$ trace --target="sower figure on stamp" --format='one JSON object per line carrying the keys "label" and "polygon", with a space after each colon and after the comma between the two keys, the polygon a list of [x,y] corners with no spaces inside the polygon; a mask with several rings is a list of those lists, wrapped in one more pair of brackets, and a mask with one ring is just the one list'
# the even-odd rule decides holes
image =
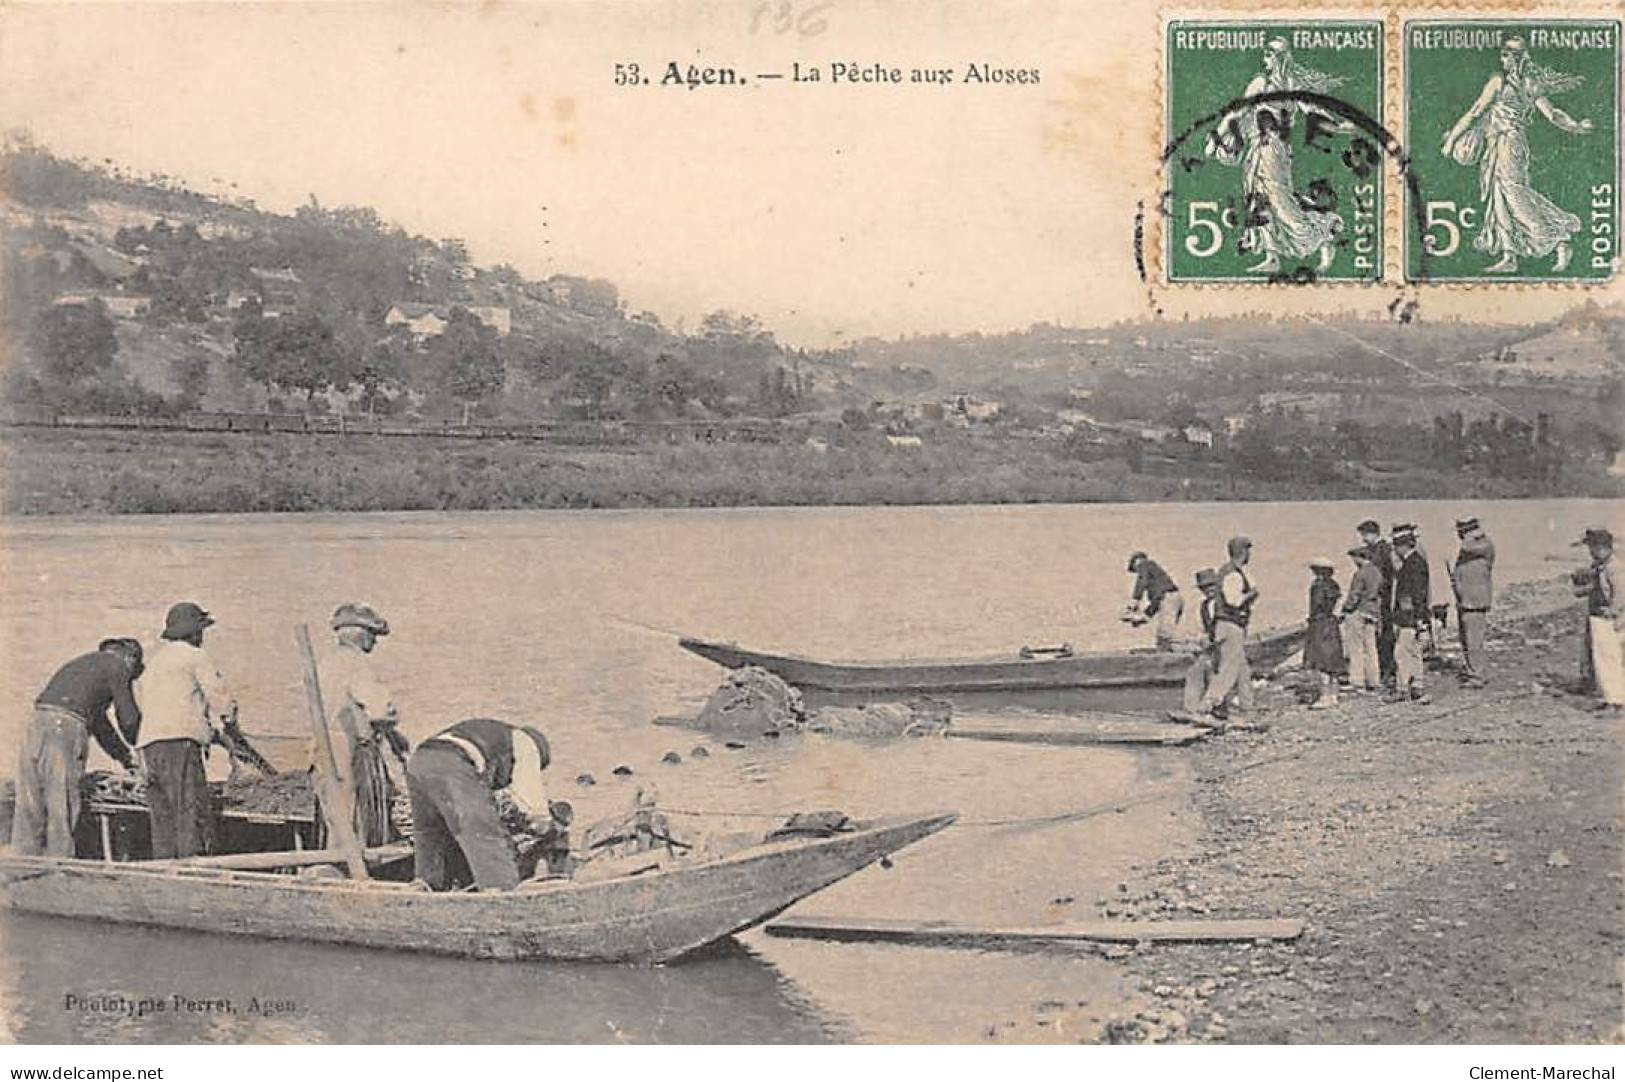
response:
{"label": "sower figure on stamp", "polygon": [[[74,856],[74,831],[80,808],[80,789],[90,737],[128,771],[138,766],[131,748],[138,736],[140,716],[131,685],[142,672],[142,648],[135,639],[117,638],[101,641],[96,651],[73,659],[57,670],[37,699],[19,751],[11,845],[16,855]],[[108,719],[109,708],[116,714],[117,728]]]}
{"label": "sower figure on stamp", "polygon": [[1300,91],[1325,94],[1342,84],[1342,79],[1308,68],[1294,58],[1284,37],[1269,40],[1262,58],[1262,71],[1251,79],[1241,96],[1249,102],[1224,116],[1206,142],[1205,153],[1226,165],[1237,165],[1241,168],[1243,203],[1248,223],[1240,244],[1241,250],[1262,256],[1249,270],[1258,274],[1282,271],[1284,262],[1318,256],[1317,271],[1323,273],[1331,267],[1346,222],[1336,210],[1319,208],[1298,192],[1293,175],[1293,155],[1289,140],[1292,122],[1298,114],[1315,114],[1322,128],[1329,132],[1350,131],[1353,126],[1302,101],[1288,100],[1257,103],[1252,100],[1269,93]]}
{"label": "sower figure on stamp", "polygon": [[197,604],[182,601],[169,609],[160,645],[135,690],[142,717],[141,754],[146,771],[153,859],[190,857],[209,851],[212,820],[203,753],[226,725],[234,724],[238,708],[220,672],[202,648],[205,629],[215,620]]}
{"label": "sower figure on stamp", "polygon": [[1523,38],[1507,38],[1499,57],[1502,71],[1490,76],[1473,105],[1455,123],[1444,138],[1440,153],[1463,165],[1478,164],[1482,225],[1472,244],[1476,250],[1499,258],[1486,270],[1499,273],[1516,273],[1520,257],[1541,258],[1555,253],[1552,272],[1566,271],[1573,257],[1571,238],[1583,228],[1579,217],[1559,207],[1533,187],[1530,176],[1531,157],[1527,129],[1537,111],[1557,129],[1575,136],[1593,131],[1590,119],[1576,120],[1550,102],[1548,95],[1577,89],[1584,80],[1539,66],[1529,55]]}

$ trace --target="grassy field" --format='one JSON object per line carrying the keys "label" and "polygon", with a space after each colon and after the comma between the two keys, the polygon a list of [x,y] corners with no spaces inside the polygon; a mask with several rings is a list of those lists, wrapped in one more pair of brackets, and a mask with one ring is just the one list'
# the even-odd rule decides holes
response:
{"label": "grassy field", "polygon": [[1188,465],[1189,475],[1132,471],[1121,461],[1079,462],[1048,445],[1014,441],[950,441],[918,448],[863,447],[822,451],[801,445],[706,445],[564,448],[519,441],[414,438],[11,429],[0,432],[0,512],[11,515],[376,510],[439,510],[1143,501],[1246,499],[1490,497],[1622,494],[1619,480],[1600,474],[1574,479],[1561,491],[1426,470],[1353,476],[1325,485],[1267,483],[1224,475],[1220,469]]}

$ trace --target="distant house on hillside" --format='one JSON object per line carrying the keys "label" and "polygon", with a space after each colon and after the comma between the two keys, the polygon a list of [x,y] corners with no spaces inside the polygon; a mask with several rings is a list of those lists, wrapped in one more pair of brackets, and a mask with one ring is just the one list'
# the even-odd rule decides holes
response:
{"label": "distant house on hillside", "polygon": [[1196,446],[1200,446],[1211,449],[1214,444],[1214,429],[1205,421],[1199,419],[1181,428],[1181,434],[1187,443]]}
{"label": "distant house on hillside", "polygon": [[151,301],[150,297],[143,295],[115,293],[89,293],[82,292],[59,295],[52,304],[59,306],[68,305],[87,305],[97,300],[102,302],[109,314],[117,318],[135,318],[146,312],[150,307]]}
{"label": "distant house on hillside", "polygon": [[506,336],[511,332],[511,313],[509,308],[505,306],[481,305],[467,305],[466,309],[483,323],[497,331],[499,335]]}
{"label": "distant house on hillside", "polygon": [[[451,306],[412,302],[400,302],[393,306],[385,316],[386,326],[404,326],[417,337],[435,337],[443,333],[450,316]],[[506,306],[475,305],[462,305],[470,314],[505,337],[511,332],[511,312]]]}
{"label": "distant house on hillside", "polygon": [[276,269],[250,268],[251,275],[255,278],[262,304],[268,315],[273,311],[290,309],[297,306],[302,281],[296,272],[289,268]]}
{"label": "distant house on hillside", "polygon": [[1155,443],[1164,443],[1172,439],[1175,434],[1175,430],[1169,427],[1136,421],[1125,422],[1140,439]]}
{"label": "distant house on hillside", "polygon": [[386,325],[391,327],[404,325],[413,335],[420,337],[434,337],[442,334],[448,320],[439,314],[433,305],[407,302],[402,302],[392,306],[385,318]]}

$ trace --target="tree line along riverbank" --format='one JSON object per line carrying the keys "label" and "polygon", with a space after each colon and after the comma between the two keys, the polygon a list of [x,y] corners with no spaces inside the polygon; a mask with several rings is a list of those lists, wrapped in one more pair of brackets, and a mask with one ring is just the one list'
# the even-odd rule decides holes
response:
{"label": "tree line along riverbank", "polygon": [[259,433],[104,431],[11,428],[0,431],[0,512],[11,515],[76,514],[781,506],[1424,498],[1494,498],[1625,495],[1625,482],[1598,469],[1565,474],[1559,486],[1422,468],[1384,474],[1353,467],[1338,476],[1314,482],[1268,481],[1198,463],[1145,463],[1137,470],[1121,460],[1083,461],[1031,442],[970,440],[898,447],[882,442],[846,447],[809,444],[694,443],[571,448],[520,440]]}

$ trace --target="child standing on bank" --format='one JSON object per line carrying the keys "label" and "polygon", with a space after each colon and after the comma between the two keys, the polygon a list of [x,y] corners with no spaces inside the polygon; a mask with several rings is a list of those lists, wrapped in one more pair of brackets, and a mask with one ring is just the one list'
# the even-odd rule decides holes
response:
{"label": "child standing on bank", "polygon": [[1310,709],[1326,709],[1338,703],[1337,687],[1339,679],[1348,672],[1337,608],[1342,592],[1334,578],[1335,567],[1329,559],[1315,558],[1307,564],[1313,575],[1308,594],[1308,628],[1304,651],[1305,668],[1317,674],[1318,694]]}

